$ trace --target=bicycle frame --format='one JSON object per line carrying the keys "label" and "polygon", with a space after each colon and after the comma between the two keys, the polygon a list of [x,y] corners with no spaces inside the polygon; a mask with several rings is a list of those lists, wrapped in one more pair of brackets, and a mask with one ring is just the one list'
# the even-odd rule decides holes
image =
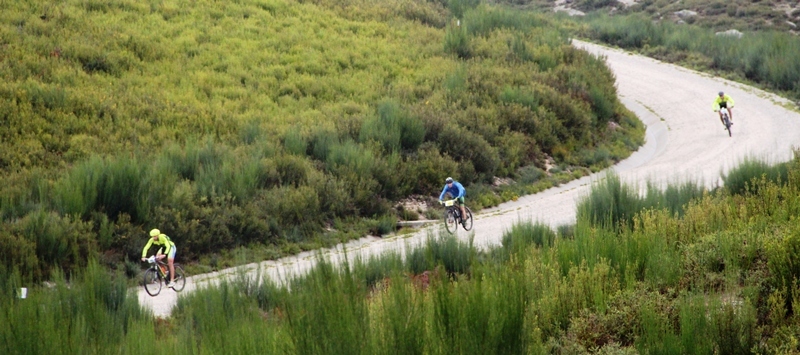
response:
{"label": "bicycle frame", "polygon": [[[459,223],[464,229],[468,231],[472,229],[472,213],[467,206],[463,206],[465,214],[466,215],[462,216],[461,206],[456,205],[456,199],[447,200],[442,202],[445,207],[445,226],[449,233],[454,233],[458,227]],[[454,220],[452,221],[449,220],[449,215],[452,215]],[[453,229],[451,229],[450,223],[454,223]]]}
{"label": "bicycle frame", "polygon": [[732,123],[730,120],[730,111],[726,108],[722,107],[724,108],[720,108],[720,112],[722,117],[723,123],[730,136],[732,136],[731,127]]}
{"label": "bicycle frame", "polygon": [[[151,296],[156,296],[161,292],[162,282],[167,283],[170,278],[167,264],[160,260],[156,260],[155,256],[145,259],[151,265],[145,270],[143,286],[146,292]],[[176,292],[182,291],[186,283],[186,275],[179,263],[173,263],[174,272],[175,274],[173,278],[174,286],[170,287]]]}

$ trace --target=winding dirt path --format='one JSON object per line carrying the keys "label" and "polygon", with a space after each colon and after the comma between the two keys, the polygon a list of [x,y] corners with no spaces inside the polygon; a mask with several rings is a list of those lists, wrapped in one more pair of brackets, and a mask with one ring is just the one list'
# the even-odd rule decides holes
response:
{"label": "winding dirt path", "polygon": [[[622,102],[647,125],[646,144],[626,160],[612,167],[624,181],[630,183],[650,181],[660,184],[691,180],[710,186],[721,184],[720,176],[748,156],[774,161],[784,161],[791,158],[792,147],[800,144],[800,113],[785,108],[791,106],[790,101],[748,86],[625,52],[575,40],[573,44],[594,54],[604,56],[617,78],[618,93]],[[592,181],[602,178],[602,174],[595,174],[558,187],[486,210],[475,217],[474,242],[477,247],[499,245],[503,233],[519,220],[541,221],[552,226],[574,223],[577,200],[588,193]],[[299,255],[190,277],[183,294],[230,277],[268,275],[279,282],[308,271],[315,263],[317,252],[306,252]],[[436,226],[412,234],[382,238],[367,237],[321,252],[334,263],[350,258],[360,257],[364,259],[390,251],[400,253],[424,243],[428,233],[439,231]],[[711,107],[714,96],[722,89],[735,99],[733,137],[729,138]],[[177,294],[166,288],[158,297],[149,297],[140,286],[137,290],[140,303],[151,309],[156,316],[168,316],[177,301]],[[459,237],[467,239],[468,235],[461,230]]]}

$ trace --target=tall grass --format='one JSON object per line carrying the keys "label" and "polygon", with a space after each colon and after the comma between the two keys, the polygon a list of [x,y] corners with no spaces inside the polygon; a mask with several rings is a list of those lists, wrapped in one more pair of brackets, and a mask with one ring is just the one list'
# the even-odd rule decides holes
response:
{"label": "tall grass", "polygon": [[[657,22],[640,13],[622,16],[595,15],[587,17],[589,36],[620,47],[639,49],[667,60],[680,60],[687,57],[692,60],[691,65],[703,65],[706,69],[729,72],[771,88],[796,96],[799,88],[800,78],[800,69],[795,64],[800,58],[800,46],[792,34],[772,31],[749,31],[741,39],[730,36],[718,36],[710,29],[687,25],[676,25],[668,21]],[[707,60],[705,65],[703,61],[696,60],[698,55]]]}
{"label": "tall grass", "polygon": [[553,245],[557,234],[547,225],[540,223],[530,224],[532,223],[518,223],[513,225],[511,229],[503,235],[502,244],[503,248],[510,253],[518,252],[527,250],[529,246],[533,245],[537,247],[548,247]]}
{"label": "tall grass", "polygon": [[673,214],[682,215],[686,204],[692,200],[703,196],[704,192],[703,187],[696,183],[689,182],[668,185],[666,189],[662,191],[650,182],[643,196],[636,186],[622,184],[618,176],[612,172],[607,174],[602,180],[594,185],[588,195],[578,203],[577,209],[578,219],[590,221],[595,224],[611,227],[620,225],[632,227],[634,216],[641,211],[649,209],[665,209]]}
{"label": "tall grass", "polygon": [[418,118],[411,116],[407,112],[403,112],[401,108],[397,103],[389,101],[385,101],[380,103],[377,110],[378,116],[365,122],[362,126],[360,137],[361,142],[374,140],[380,143],[389,152],[396,152],[401,150],[412,151],[416,150],[423,141],[425,136],[425,128],[422,122]]}
{"label": "tall grass", "polygon": [[152,351],[157,347],[152,340],[155,336],[150,317],[138,304],[135,297],[129,293],[124,278],[110,276],[95,262],[90,262],[88,267],[75,276],[68,286],[62,275],[56,275],[53,289],[30,287],[27,299],[17,299],[18,288],[29,284],[21,283],[19,279],[7,279],[2,286],[3,291],[0,300],[3,311],[0,315],[0,338],[4,339],[1,350],[7,354],[25,354],[48,353],[59,354],[82,353],[99,353],[143,343]]}
{"label": "tall grass", "polygon": [[764,179],[767,181],[777,183],[785,183],[788,177],[788,163],[769,164],[762,160],[751,158],[746,158],[723,176],[724,183],[727,190],[734,194],[742,194],[748,191],[751,191],[759,186],[759,180]]}

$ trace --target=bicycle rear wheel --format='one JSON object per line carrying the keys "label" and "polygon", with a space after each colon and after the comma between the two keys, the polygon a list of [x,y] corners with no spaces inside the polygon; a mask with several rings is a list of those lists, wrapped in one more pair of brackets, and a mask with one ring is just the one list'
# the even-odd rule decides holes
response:
{"label": "bicycle rear wheel", "polygon": [[464,228],[466,231],[470,231],[472,229],[473,225],[473,216],[471,210],[467,207],[465,205],[465,209],[466,215],[464,221],[462,224]]}
{"label": "bicycle rear wheel", "polygon": [[186,282],[185,273],[181,266],[179,265],[174,265],[175,273],[175,277],[173,281],[174,283],[173,290],[176,292],[180,292],[184,289]]}
{"label": "bicycle rear wheel", "polygon": [[161,292],[162,283],[156,269],[152,268],[148,268],[144,273],[143,282],[143,286],[146,292],[151,296],[156,296]]}
{"label": "bicycle rear wheel", "polygon": [[445,227],[447,231],[451,234],[455,233],[457,229],[458,223],[456,215],[452,208],[448,208],[445,212],[444,221],[445,219]]}

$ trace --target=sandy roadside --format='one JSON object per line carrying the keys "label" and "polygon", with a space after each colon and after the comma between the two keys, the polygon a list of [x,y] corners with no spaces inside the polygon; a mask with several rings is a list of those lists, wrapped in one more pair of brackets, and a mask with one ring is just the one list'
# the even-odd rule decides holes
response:
{"label": "sandy roadside", "polygon": [[[787,100],[751,87],[636,55],[576,40],[573,44],[594,54],[604,56],[617,78],[618,93],[623,103],[647,125],[647,143],[629,158],[613,167],[623,180],[630,183],[649,181],[663,183],[693,180],[712,186],[720,184],[720,176],[747,156],[763,158],[774,161],[785,161],[791,157],[791,147],[800,145],[800,113],[785,108]],[[475,217],[474,240],[478,247],[499,245],[503,233],[519,220],[533,220],[556,226],[574,222],[576,201],[587,194],[591,182],[603,177],[602,173],[591,176],[487,210]],[[279,281],[309,270],[314,264],[316,252],[307,252],[299,255],[191,277],[188,281],[183,295],[229,277],[265,275]],[[423,244],[429,232],[437,232],[435,227],[414,234],[381,238],[367,237],[321,252],[334,263],[343,260],[346,254],[349,259],[356,257],[366,258],[390,251],[402,253],[409,248]],[[714,96],[722,89],[735,99],[733,137],[728,137],[711,106]],[[140,286],[136,290],[140,302],[159,316],[168,316],[177,302],[177,294],[166,288],[158,297],[149,297]],[[459,238],[470,237],[461,230]]]}

